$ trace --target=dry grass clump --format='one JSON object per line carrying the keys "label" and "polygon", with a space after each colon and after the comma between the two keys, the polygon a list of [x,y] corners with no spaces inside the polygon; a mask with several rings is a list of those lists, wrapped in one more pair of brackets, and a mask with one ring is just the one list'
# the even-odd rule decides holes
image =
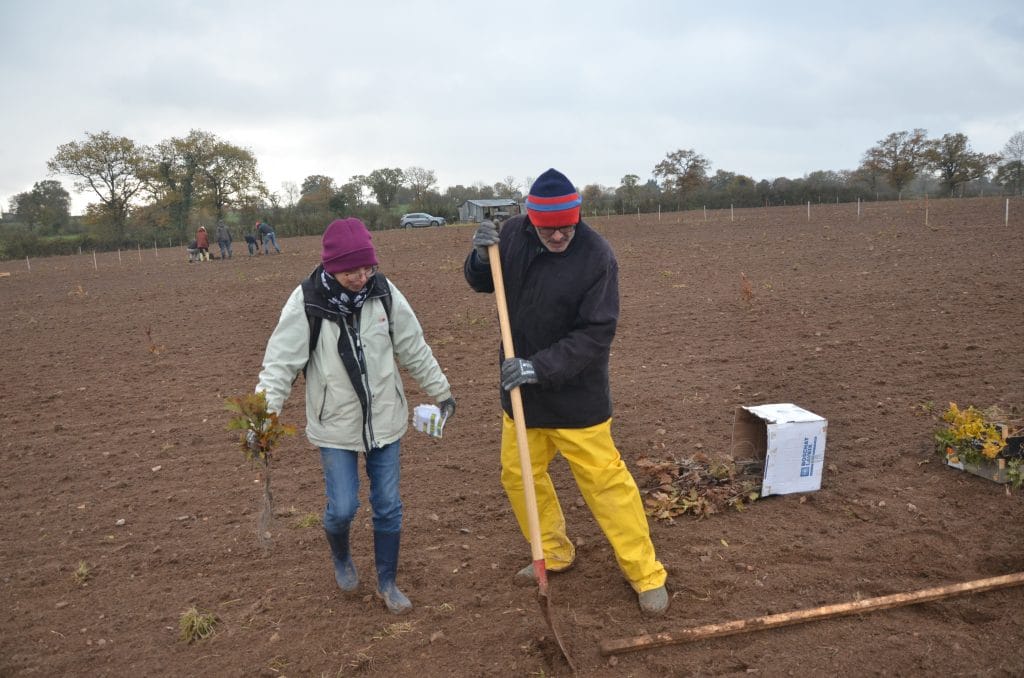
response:
{"label": "dry grass clump", "polygon": [[213,635],[217,622],[216,616],[211,613],[200,613],[196,607],[192,607],[183,613],[179,621],[179,640],[189,643],[205,639]]}

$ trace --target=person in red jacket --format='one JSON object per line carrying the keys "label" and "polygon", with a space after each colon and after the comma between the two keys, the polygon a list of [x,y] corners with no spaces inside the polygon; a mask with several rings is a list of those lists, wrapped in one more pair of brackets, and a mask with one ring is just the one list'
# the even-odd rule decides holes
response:
{"label": "person in red jacket", "polygon": [[199,261],[209,261],[209,239],[208,234],[204,226],[200,226],[196,235],[196,245],[199,252]]}

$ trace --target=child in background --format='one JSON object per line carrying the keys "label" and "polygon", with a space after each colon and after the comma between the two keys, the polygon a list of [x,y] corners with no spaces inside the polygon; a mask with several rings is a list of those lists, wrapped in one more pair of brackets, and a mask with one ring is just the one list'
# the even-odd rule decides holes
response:
{"label": "child in background", "polygon": [[244,236],[247,245],[249,256],[251,257],[258,253],[259,247],[256,236],[252,234],[246,233]]}

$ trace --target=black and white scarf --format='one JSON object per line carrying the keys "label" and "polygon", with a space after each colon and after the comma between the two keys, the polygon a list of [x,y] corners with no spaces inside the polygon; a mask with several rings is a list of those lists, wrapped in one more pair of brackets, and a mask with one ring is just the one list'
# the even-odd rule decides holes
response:
{"label": "black and white scarf", "polygon": [[362,307],[368,297],[372,286],[369,279],[362,289],[354,293],[344,287],[331,275],[321,268],[320,275],[315,284],[318,290],[327,302],[329,309],[345,317],[350,316]]}

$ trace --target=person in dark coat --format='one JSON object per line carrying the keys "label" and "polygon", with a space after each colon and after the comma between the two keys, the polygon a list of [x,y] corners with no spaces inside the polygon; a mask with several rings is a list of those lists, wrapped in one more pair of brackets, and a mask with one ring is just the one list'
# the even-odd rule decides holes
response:
{"label": "person in dark coat", "polygon": [[[611,437],[612,409],[609,379],[609,357],[619,315],[618,265],[609,243],[580,218],[581,199],[576,189],[563,174],[551,168],[535,180],[526,202],[527,214],[509,218],[499,231],[489,220],[481,223],[474,235],[473,248],[464,263],[464,275],[472,290],[491,293],[495,287],[489,266],[488,245],[498,244],[516,358],[501,356],[501,401],[504,412],[501,441],[501,480],[523,534],[528,538],[527,514],[509,391],[519,386],[521,390],[546,565],[551,572],[563,572],[573,565],[577,552],[566,531],[565,519],[547,467],[558,453],[566,459],[587,504],[612,547],[620,569],[638,596],[643,613],[659,616],[667,610],[666,570],[656,557],[640,493]],[[518,580],[533,581],[535,574],[531,563],[515,574]]]}
{"label": "person in dark coat", "polygon": [[252,257],[258,253],[259,249],[257,238],[254,234],[246,233],[244,236],[248,251],[249,256]]}
{"label": "person in dark coat", "polygon": [[281,250],[277,243],[275,231],[268,223],[262,221],[257,223],[256,228],[260,235],[260,239],[263,246],[263,254],[269,254],[269,249],[271,244],[279,255]]}
{"label": "person in dark coat", "polygon": [[232,258],[232,242],[233,240],[231,230],[223,220],[219,220],[217,224],[216,233],[216,239],[219,246],[221,259]]}

